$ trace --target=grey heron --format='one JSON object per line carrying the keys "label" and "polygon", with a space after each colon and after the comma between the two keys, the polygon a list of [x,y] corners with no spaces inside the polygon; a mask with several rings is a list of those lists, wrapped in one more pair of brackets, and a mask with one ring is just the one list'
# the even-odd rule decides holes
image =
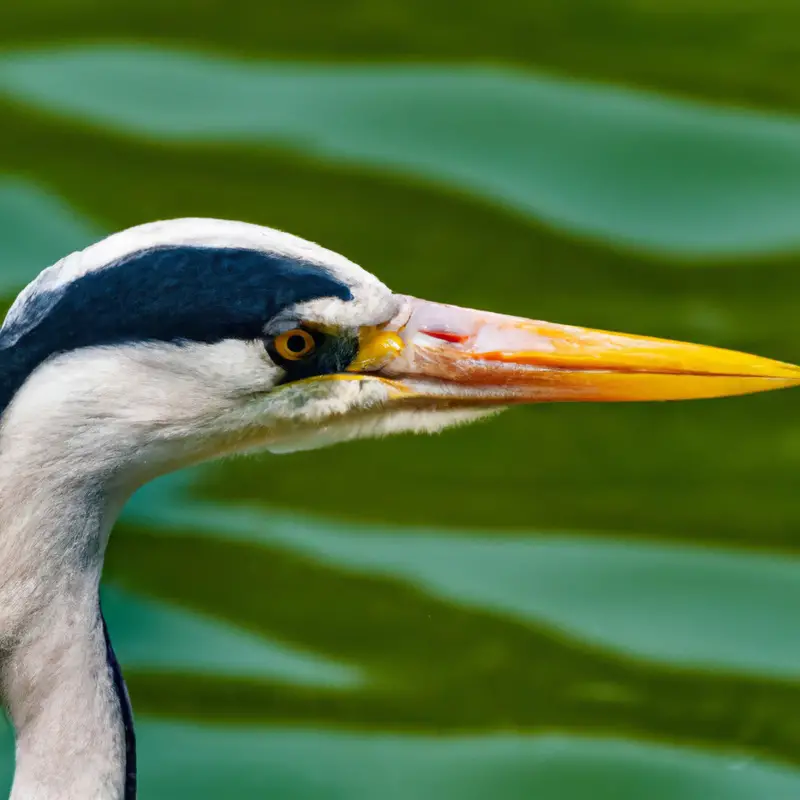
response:
{"label": "grey heron", "polygon": [[430,432],[483,417],[509,405],[550,401],[666,400],[741,394],[800,384],[800,367],[723,349],[530,320],[451,306],[394,293],[369,272],[330,250],[282,232],[237,221],[182,219],[145,224],[110,236],[44,270],[15,300],[0,331],[0,687],[17,739],[12,800],[129,800],[136,795],[135,741],[130,703],[100,609],[98,589],[106,544],[112,524],[128,497],[143,483],[182,466],[241,451],[285,452],[403,431]]}

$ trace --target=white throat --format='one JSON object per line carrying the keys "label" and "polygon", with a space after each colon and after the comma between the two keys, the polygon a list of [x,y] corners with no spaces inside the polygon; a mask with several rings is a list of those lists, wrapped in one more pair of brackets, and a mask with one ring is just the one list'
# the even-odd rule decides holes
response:
{"label": "white throat", "polygon": [[16,733],[16,768],[11,800],[128,800],[134,796],[126,772],[136,770],[131,726],[129,731],[130,710],[107,637],[100,609],[98,591],[106,540],[120,503],[98,495],[98,487],[63,469],[57,454],[45,463],[30,452],[18,452],[8,430],[0,434],[0,680],[4,702]]}

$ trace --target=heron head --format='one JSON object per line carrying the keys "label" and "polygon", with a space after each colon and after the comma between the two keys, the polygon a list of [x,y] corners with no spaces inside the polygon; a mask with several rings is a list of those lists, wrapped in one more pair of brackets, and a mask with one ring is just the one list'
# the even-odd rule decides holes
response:
{"label": "heron head", "polygon": [[36,442],[45,457],[69,451],[75,471],[137,472],[140,480],[188,463],[238,451],[267,449],[278,452],[318,447],[340,441],[405,431],[432,431],[479,418],[512,404],[553,401],[663,400],[724,396],[800,384],[800,368],[755,356],[703,346],[555,324],[451,306],[394,293],[378,279],[340,255],[287,234],[254,225],[216,220],[187,219],[153,223],[124,231],[67,257],[41,274],[15,301],[0,332],[0,365],[5,406],[1,447]]}

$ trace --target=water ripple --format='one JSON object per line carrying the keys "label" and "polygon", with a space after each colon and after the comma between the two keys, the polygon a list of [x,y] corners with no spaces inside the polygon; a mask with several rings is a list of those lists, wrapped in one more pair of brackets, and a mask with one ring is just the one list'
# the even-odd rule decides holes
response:
{"label": "water ripple", "polygon": [[358,670],[309,653],[301,652],[290,647],[234,627],[228,622],[221,622],[178,606],[131,594],[115,586],[104,585],[103,590],[103,609],[117,654],[124,669],[141,670],[166,674],[210,674],[229,677],[252,677],[275,680],[294,685],[351,688],[358,686],[362,681]]}
{"label": "water ripple", "polygon": [[438,596],[469,606],[501,611],[513,617],[548,623],[593,644],[667,664],[722,669],[746,674],[800,678],[800,642],[796,639],[796,608],[800,607],[800,563],[795,558],[595,536],[588,538],[531,531],[528,536],[508,536],[497,530],[469,535],[438,530],[392,528],[353,523],[345,525],[260,508],[205,503],[187,495],[184,489],[198,472],[187,471],[158,480],[140,490],[125,508],[123,519],[176,532],[279,545],[339,567],[407,579]]}
{"label": "water ripple", "polygon": [[[800,774],[792,769],[719,754],[702,754],[683,749],[620,740],[562,736],[523,736],[505,735],[446,737],[349,734],[335,731],[195,726],[143,719],[137,735],[141,760],[141,794],[150,800],[167,800],[229,797],[234,786],[237,800],[271,797],[306,800],[480,800],[494,796],[509,800],[602,800],[711,800],[790,800],[800,795]],[[11,763],[8,755],[0,760],[0,786],[10,786]],[[7,745],[10,733],[0,725],[0,744]]]}
{"label": "water ripple", "polygon": [[718,256],[795,250],[800,246],[800,121],[759,113],[708,107],[640,91],[624,90],[508,70],[466,67],[297,65],[243,62],[140,46],[77,46],[66,49],[10,54],[0,58],[0,93],[51,112],[137,134],[171,139],[269,143],[314,156],[426,179],[460,189],[566,230],[643,250],[687,256]]}

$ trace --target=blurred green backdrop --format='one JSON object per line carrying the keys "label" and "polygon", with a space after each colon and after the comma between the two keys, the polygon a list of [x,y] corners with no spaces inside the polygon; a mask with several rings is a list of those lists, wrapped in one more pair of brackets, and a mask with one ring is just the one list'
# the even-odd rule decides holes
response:
{"label": "blurred green backdrop", "polygon": [[[112,537],[103,587],[109,626],[130,686],[139,731],[141,791],[144,800],[280,797],[289,800],[518,800],[777,800],[800,797],[800,515],[796,479],[800,455],[795,393],[672,405],[548,406],[512,411],[486,424],[430,439],[400,438],[296,455],[237,460],[160,480],[135,496]],[[784,0],[739,3],[714,0],[547,0],[468,7],[438,0],[322,2],[30,0],[0,5],[0,276],[5,304],[42,267],[109,232],[150,219],[194,215],[235,218],[283,228],[345,253],[398,290],[439,300],[571,323],[693,340],[799,361],[800,95],[797,5]],[[13,756],[10,731],[3,732],[0,774],[8,786]]]}

